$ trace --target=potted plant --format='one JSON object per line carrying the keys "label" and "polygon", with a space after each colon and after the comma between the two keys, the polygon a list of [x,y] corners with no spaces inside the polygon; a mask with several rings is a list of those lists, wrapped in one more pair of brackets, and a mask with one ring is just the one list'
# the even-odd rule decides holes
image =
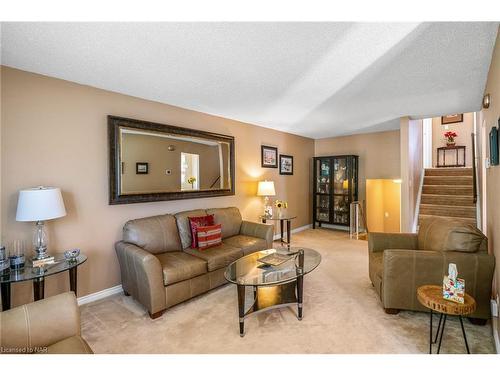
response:
{"label": "potted plant", "polygon": [[446,143],[447,147],[451,147],[455,146],[455,138],[457,137],[457,133],[452,131],[449,131],[443,134],[446,139]]}

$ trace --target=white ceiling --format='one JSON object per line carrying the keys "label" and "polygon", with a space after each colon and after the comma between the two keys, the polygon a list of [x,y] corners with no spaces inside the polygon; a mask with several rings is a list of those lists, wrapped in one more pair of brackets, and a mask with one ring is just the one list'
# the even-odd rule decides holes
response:
{"label": "white ceiling", "polygon": [[292,23],[257,23],[2,23],[1,48],[2,64],[20,69],[238,120],[314,138],[393,129],[399,128],[399,116],[424,117],[479,110],[499,23]]}

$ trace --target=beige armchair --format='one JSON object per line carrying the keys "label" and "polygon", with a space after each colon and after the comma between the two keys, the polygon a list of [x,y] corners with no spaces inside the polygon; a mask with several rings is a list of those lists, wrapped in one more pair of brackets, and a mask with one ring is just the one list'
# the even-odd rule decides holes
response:
{"label": "beige armchair", "polygon": [[487,238],[475,226],[456,220],[450,220],[439,218],[429,218],[421,222],[418,234],[394,233],[372,233],[368,234],[369,250],[369,274],[371,281],[380,297],[383,307],[387,313],[396,313],[402,310],[427,311],[418,301],[416,297],[416,291],[419,286],[427,284],[442,285],[443,277],[447,271],[449,262],[457,264],[459,276],[465,280],[466,292],[474,297],[477,303],[477,308],[472,318],[488,319],[490,315],[490,303],[492,283],[495,261],[494,256],[489,254],[487,248]]}
{"label": "beige armchair", "polygon": [[86,342],[80,335],[80,313],[74,292],[68,292],[5,311],[0,313],[0,353],[11,354],[93,354],[92,350]]}

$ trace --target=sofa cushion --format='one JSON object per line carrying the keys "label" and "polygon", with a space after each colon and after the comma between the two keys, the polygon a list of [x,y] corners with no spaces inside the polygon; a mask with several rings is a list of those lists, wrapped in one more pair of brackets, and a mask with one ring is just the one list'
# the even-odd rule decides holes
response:
{"label": "sofa cushion", "polygon": [[456,220],[439,218],[427,218],[422,221],[419,228],[418,237],[418,246],[420,250],[443,251],[476,252],[485,248],[486,238],[482,232],[473,225],[460,220]]}
{"label": "sofa cushion", "polygon": [[221,224],[217,224],[209,226],[198,227],[197,232],[197,236],[198,248],[201,250],[205,250],[212,247],[218,246],[222,243],[221,232]]}
{"label": "sofa cushion", "polygon": [[235,207],[229,207],[227,208],[222,208],[208,209],[207,212],[209,214],[213,214],[215,219],[215,224],[222,224],[222,238],[225,239],[225,238],[237,235],[240,233],[242,218],[239,209]]}
{"label": "sofa cushion", "polygon": [[189,254],[204,260],[207,265],[207,270],[210,272],[227,266],[234,261],[239,258],[243,256],[243,251],[239,248],[232,247],[224,243],[221,244],[221,245],[204,250],[201,250],[189,248],[184,249],[185,252]]}
{"label": "sofa cushion", "polygon": [[189,279],[207,272],[207,265],[205,261],[197,257],[193,256],[181,251],[169,252],[157,255],[158,258],[162,267],[164,284],[165,286]]}
{"label": "sofa cushion", "polygon": [[201,210],[196,210],[184,211],[174,214],[176,220],[179,234],[183,249],[191,246],[192,241],[190,225],[188,217],[195,217],[206,216],[207,214],[206,210],[199,209]]}
{"label": "sofa cushion", "polygon": [[242,249],[244,255],[252,253],[256,251],[267,249],[267,243],[265,239],[244,235],[238,235],[227,238],[222,242],[230,246]]}
{"label": "sofa cushion", "polygon": [[175,218],[171,215],[160,215],[127,221],[123,229],[123,241],[131,243],[142,248],[151,253],[156,254],[162,253],[168,251],[177,251],[181,250],[181,244]]}
{"label": "sofa cushion", "polygon": [[78,336],[73,336],[46,347],[47,349],[46,354],[93,354],[92,350],[87,343],[82,337]]}
{"label": "sofa cushion", "polygon": [[191,237],[192,241],[191,246],[193,248],[197,248],[198,246],[197,231],[198,227],[201,227],[214,225],[214,216],[212,215],[204,215],[206,216],[192,217],[188,217],[189,222],[191,231]]}

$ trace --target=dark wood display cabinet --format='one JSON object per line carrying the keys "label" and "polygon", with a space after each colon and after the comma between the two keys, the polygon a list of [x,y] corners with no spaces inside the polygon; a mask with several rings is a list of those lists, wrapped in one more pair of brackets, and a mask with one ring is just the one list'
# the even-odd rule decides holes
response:
{"label": "dark wood display cabinet", "polygon": [[358,200],[358,172],[359,158],[355,155],[342,155],[340,156],[330,156],[314,157],[313,229],[318,224],[320,228],[322,223],[343,226],[350,226],[350,203]]}

